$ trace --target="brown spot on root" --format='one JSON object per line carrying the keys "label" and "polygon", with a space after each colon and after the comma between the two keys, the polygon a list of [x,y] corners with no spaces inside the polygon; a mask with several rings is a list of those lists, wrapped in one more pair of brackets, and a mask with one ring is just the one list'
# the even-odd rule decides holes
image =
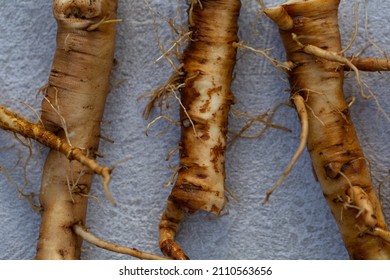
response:
{"label": "brown spot on root", "polygon": [[174,186],[178,189],[188,193],[196,192],[201,191],[203,190],[202,186],[191,184],[182,184]]}
{"label": "brown spot on root", "polygon": [[189,189],[188,186],[192,184],[188,184],[184,189],[181,185],[175,185],[169,198],[176,206],[186,210],[190,213],[194,213],[205,206],[205,202],[203,198],[203,194],[209,193],[207,191],[203,190],[201,186],[197,186],[193,185]]}
{"label": "brown spot on root", "polygon": [[171,216],[166,215],[164,218],[164,220],[174,224],[179,224],[181,221],[181,219],[177,219]]}
{"label": "brown spot on root", "polygon": [[320,115],[321,114],[324,113],[326,110],[324,107],[322,108],[318,111]]}
{"label": "brown spot on root", "polygon": [[203,104],[199,110],[202,113],[207,113],[205,112],[210,111],[211,108],[210,107],[211,98],[207,100],[206,100],[204,104]]}
{"label": "brown spot on root", "polygon": [[349,119],[350,117],[350,113],[348,107],[341,111],[342,115],[343,113],[344,118]]}
{"label": "brown spot on root", "polygon": [[352,160],[346,163],[341,167],[341,171],[343,172],[347,172],[347,170],[349,174],[360,174],[365,167],[365,161],[362,159],[354,159],[356,160]]}
{"label": "brown spot on root", "polygon": [[215,94],[220,93],[222,89],[222,86],[218,86],[218,87],[213,88],[209,90],[208,91],[207,93],[210,99],[211,99],[211,96]]}
{"label": "brown spot on root", "polygon": [[[189,160],[187,163],[188,158],[186,158],[181,160],[181,165],[180,174],[185,176],[193,174],[202,174],[206,172],[207,172],[207,169],[205,167],[201,167],[201,166],[195,163],[191,163]],[[181,181],[181,183],[177,183],[177,185],[179,185],[183,183],[187,183],[187,181]]]}
{"label": "brown spot on root", "polygon": [[339,200],[341,199],[335,197],[335,199],[334,197],[331,201],[334,203],[338,203],[343,202]]}
{"label": "brown spot on root", "polygon": [[82,195],[86,195],[88,194],[90,190],[90,186],[89,186],[85,184],[78,184],[74,186],[71,191],[72,195],[77,195],[75,194]]}
{"label": "brown spot on root", "polygon": [[196,177],[200,179],[204,179],[208,178],[208,175],[206,174],[201,174],[199,173],[195,175]]}
{"label": "brown spot on root", "polygon": [[203,139],[201,140],[206,141],[210,139],[210,136],[208,132],[204,132],[200,137],[200,139]]}
{"label": "brown spot on root", "polygon": [[58,252],[61,257],[61,258],[65,260],[66,258],[67,253],[68,255],[67,250],[61,249],[60,249],[59,248]]}
{"label": "brown spot on root", "polygon": [[[200,97],[200,93],[194,88],[194,83],[195,79],[190,77],[186,79],[185,80],[185,87],[180,90],[181,96],[181,101],[183,105],[186,110],[190,110],[192,102]],[[184,113],[182,108],[181,107],[181,112],[183,115],[183,117],[187,117]],[[201,75],[200,73],[197,75]]]}
{"label": "brown spot on root", "polygon": [[166,255],[174,259],[179,260],[189,260],[188,256],[184,254],[184,253],[181,249],[173,240],[169,239],[167,240],[166,240],[161,243],[160,244],[161,251]]}
{"label": "brown spot on root", "polygon": [[[335,149],[338,156],[334,158],[335,160],[324,165],[325,172],[328,177],[334,179],[339,179],[340,172],[344,173],[348,172],[348,174],[360,174],[365,167],[365,161],[360,150],[356,149],[347,149],[339,151],[339,148],[344,146],[344,143],[336,143],[329,147],[331,149]],[[321,151],[319,155],[324,155]]]}
{"label": "brown spot on root", "polygon": [[194,213],[201,208],[197,206],[199,203],[193,201],[188,198],[190,193],[183,191],[175,186],[172,190],[171,194],[168,198],[176,207],[186,211],[188,211],[188,213]]}
{"label": "brown spot on root", "polygon": [[164,230],[174,232],[176,232],[177,228],[177,226],[170,224],[160,224],[159,227],[160,232],[162,230]]}
{"label": "brown spot on root", "polygon": [[201,64],[207,64],[208,60],[205,58],[201,58],[196,61],[199,62]]}
{"label": "brown spot on root", "polygon": [[218,213],[222,210],[221,209],[214,205],[212,205],[211,210],[211,212]]}
{"label": "brown spot on root", "polygon": [[54,14],[58,17],[70,18],[83,19],[90,19],[101,16],[102,11],[101,9],[101,5],[100,1],[73,0],[67,1],[54,1]]}
{"label": "brown spot on root", "polygon": [[221,171],[220,164],[220,160],[224,158],[225,145],[223,145],[219,140],[218,145],[214,146],[210,151],[211,157],[211,161],[213,165],[215,172],[218,173]]}
{"label": "brown spot on root", "polygon": [[329,195],[328,195],[324,192],[322,192],[323,195],[325,199],[328,199]]}
{"label": "brown spot on root", "polygon": [[340,172],[342,164],[341,163],[333,162],[331,163],[329,163],[324,167],[326,175],[330,178],[334,179],[338,179],[340,176]]}
{"label": "brown spot on root", "polygon": [[304,26],[305,25],[305,21],[303,17],[297,16],[293,18],[293,24],[294,28],[299,28]]}

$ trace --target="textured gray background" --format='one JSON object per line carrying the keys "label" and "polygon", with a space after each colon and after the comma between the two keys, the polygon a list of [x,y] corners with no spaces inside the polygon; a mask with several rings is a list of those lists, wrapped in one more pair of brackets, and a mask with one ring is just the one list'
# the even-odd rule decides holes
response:
{"label": "textured gray background", "polygon": [[[233,200],[227,205],[228,215],[215,219],[207,213],[197,213],[187,218],[176,239],[192,259],[348,259],[337,229],[318,184],[313,178],[310,160],[306,151],[284,183],[271,198],[271,204],[262,207],[261,202],[267,189],[276,181],[290,159],[298,143],[300,128],[295,110],[283,106],[276,114],[274,122],[291,129],[292,133],[271,129],[260,139],[241,139],[227,153],[227,184],[240,200],[239,204]],[[101,132],[116,142],[112,144],[102,141],[100,151],[106,155],[100,162],[111,165],[125,158],[131,158],[114,170],[111,191],[118,203],[114,208],[103,195],[99,179],[95,179],[92,192],[100,201],[90,200],[87,224],[92,232],[114,242],[159,254],[157,228],[170,188],[163,187],[172,173],[168,166],[177,164],[177,153],[168,162],[164,160],[167,154],[176,145],[179,138],[179,129],[162,121],[151,127],[149,138],[144,135],[146,123],[141,116],[146,100],[137,101],[137,97],[164,82],[172,70],[166,61],[154,62],[160,55],[153,27],[153,20],[144,1],[123,1],[119,5],[119,17],[125,20],[118,28],[116,57],[120,63],[112,76],[112,84],[125,79],[109,96]],[[2,1],[0,7],[0,103],[26,115],[33,121],[37,118],[22,102],[39,110],[41,98],[35,94],[47,81],[54,49],[56,27],[51,11],[51,0]],[[283,76],[265,59],[246,52],[240,52],[235,71],[236,75],[232,88],[237,99],[235,109],[253,114],[265,113],[279,103],[288,101],[288,85]],[[34,257],[40,217],[30,209],[27,199],[19,199],[17,191],[4,175],[0,173],[0,259],[30,259]],[[345,95],[357,97],[352,113],[366,156],[371,163],[373,177],[377,186],[389,173],[389,139],[390,125],[373,100],[365,101],[359,96],[354,76],[350,73],[345,85]],[[276,26],[264,17],[257,18],[258,4],[254,1],[244,0],[240,20],[239,38],[257,49],[273,48],[271,55],[283,60],[283,52]],[[20,188],[24,185],[23,166],[29,151],[10,134],[0,130],[0,163]],[[389,51],[390,30],[389,25],[390,1],[369,1],[369,34],[384,51]],[[28,185],[24,192],[38,192],[42,165],[47,151],[34,143],[33,155],[27,167]],[[364,80],[377,96],[382,107],[389,114],[388,82],[389,74],[385,73],[362,74]],[[353,30],[353,1],[342,1],[340,9],[340,26],[344,45],[348,42]],[[102,250],[85,243],[82,259],[126,259],[127,257]],[[150,0],[152,6],[167,18],[174,17],[177,6],[177,0]],[[357,52],[368,44],[364,31],[363,1],[359,1],[359,34],[350,54]],[[168,25],[160,19],[158,23],[161,41],[167,46],[173,37]],[[387,215],[390,219],[389,179],[382,187],[382,199]],[[237,130],[244,124],[243,118],[230,115],[230,129]],[[366,51],[366,55],[379,56],[383,55],[371,47]],[[173,117],[177,117],[177,104],[172,106]],[[281,2],[268,0],[266,4],[271,6]],[[182,9],[186,10],[185,1],[179,1]],[[165,129],[164,135],[157,134]]]}

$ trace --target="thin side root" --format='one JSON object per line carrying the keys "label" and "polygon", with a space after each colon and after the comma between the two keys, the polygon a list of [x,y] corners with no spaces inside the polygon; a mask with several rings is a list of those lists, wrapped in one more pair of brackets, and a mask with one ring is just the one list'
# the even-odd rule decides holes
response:
{"label": "thin side root", "polygon": [[270,197],[274,191],[278,188],[288,175],[299,158],[303,151],[306,146],[308,135],[309,129],[308,118],[308,114],[306,109],[305,102],[302,96],[298,94],[294,94],[292,98],[300,119],[302,130],[301,129],[300,141],[299,145],[296,151],[287,167],[282,174],[276,183],[266,192],[266,196],[262,204],[264,205],[268,202]]}
{"label": "thin side root", "polygon": [[96,23],[89,26],[86,30],[89,31],[93,31],[97,29],[101,26],[105,24],[109,24],[123,22],[123,20],[121,19],[113,19],[107,20],[106,17],[103,17],[102,20]]}
{"label": "thin side root", "polygon": [[249,46],[244,44],[242,41],[237,43],[235,42],[233,43],[233,47],[245,49],[249,50],[258,55],[262,55],[263,56],[268,60],[277,68],[283,71],[291,71],[295,66],[292,62],[288,61],[289,62],[281,62],[273,58],[266,52],[270,50],[265,50],[255,49]]}
{"label": "thin side root", "polygon": [[94,159],[87,157],[82,149],[71,146],[65,139],[60,138],[51,132],[45,129],[42,125],[33,123],[27,120],[2,106],[0,106],[0,128],[11,131],[12,132],[37,141],[51,149],[59,152],[66,156],[70,160],[75,160],[79,162],[90,169],[95,173],[101,176],[104,190],[107,197],[111,203],[115,204],[115,202],[109,191],[109,183],[111,179],[111,169],[105,166],[100,165]]}
{"label": "thin side root", "polygon": [[227,193],[238,203],[240,203],[240,200],[238,196],[226,185],[225,184],[225,188],[224,186],[226,193]]}
{"label": "thin side root", "polygon": [[72,227],[74,232],[84,240],[98,247],[114,252],[131,256],[139,259],[148,260],[167,260],[167,259],[154,254],[143,252],[136,249],[123,246],[108,242],[101,239],[89,232],[86,228],[79,224],[76,224]]}
{"label": "thin side root", "polygon": [[[152,110],[155,105],[157,104],[160,108],[161,110],[163,103],[163,101],[167,99],[168,95],[170,92],[178,90],[183,85],[182,82],[182,73],[178,72],[174,72],[170,77],[166,83],[160,86],[156,89],[146,95],[150,95],[151,95],[149,100],[145,108],[143,113],[145,120],[149,119]],[[183,67],[181,66],[178,68],[180,69]],[[144,95],[140,97],[144,97],[145,95]]]}
{"label": "thin side root", "polygon": [[354,71],[357,82],[360,88],[361,94],[365,99],[369,99],[369,95],[368,97],[364,92],[363,85],[358,68],[348,59],[339,54],[338,53],[325,50],[313,45],[303,45],[299,40],[297,35],[293,33],[293,35],[292,33],[293,38],[302,49],[305,53],[321,58],[325,59],[329,61],[336,62],[340,63],[340,64],[348,66],[350,69]]}
{"label": "thin side root", "polygon": [[192,18],[193,13],[193,9],[196,4],[199,4],[200,8],[203,9],[202,5],[200,0],[191,0],[191,2],[188,14],[188,19],[189,17],[188,22],[189,26],[194,26],[193,17]]}
{"label": "thin side root", "polygon": [[[283,130],[291,133],[291,130],[285,127],[272,123],[272,119],[277,109],[281,106],[286,104],[281,103],[274,108],[271,113],[261,114],[255,117],[249,114],[244,112],[240,112],[232,109],[233,113],[238,116],[244,116],[250,120],[241,128],[239,132],[227,131],[234,136],[228,143],[229,147],[233,144],[240,138],[248,138],[250,139],[259,138],[264,135],[268,128],[273,128]],[[261,122],[264,126],[260,131],[252,135],[244,134],[249,128],[253,126],[255,122]]]}
{"label": "thin side root", "polygon": [[169,122],[174,124],[175,125],[180,125],[180,122],[176,122],[170,118],[166,116],[161,115],[157,117],[147,124],[147,127],[145,131],[145,135],[148,136],[149,136],[149,131],[150,127],[158,121],[158,120],[163,119],[167,120]]}

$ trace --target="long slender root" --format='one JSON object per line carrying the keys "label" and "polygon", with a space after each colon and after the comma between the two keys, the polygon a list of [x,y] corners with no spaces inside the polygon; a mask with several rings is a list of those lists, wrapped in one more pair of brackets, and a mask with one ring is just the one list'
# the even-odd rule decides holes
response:
{"label": "long slender root", "polygon": [[173,121],[172,119],[167,116],[165,116],[161,115],[157,117],[148,123],[148,124],[145,131],[145,135],[147,136],[149,135],[149,131],[150,127],[158,121],[162,119],[164,119],[171,123],[175,124],[176,125],[180,125],[180,123],[178,122]]}
{"label": "long slender root", "polygon": [[40,206],[35,203],[34,200],[36,194],[32,193],[27,193],[29,194],[24,193],[23,189],[20,188],[3,166],[0,165],[0,173],[3,173],[6,178],[14,187],[19,194],[19,198],[27,198],[28,201],[30,205],[34,212],[39,213],[40,211]]}
{"label": "long slender root", "polygon": [[[238,132],[230,131],[228,132],[233,135],[232,139],[228,142],[228,146],[233,145],[238,139],[243,138],[259,138],[270,128],[280,129],[284,131],[291,132],[291,130],[283,126],[273,123],[272,120],[276,111],[281,106],[286,104],[282,103],[274,107],[272,112],[264,114],[260,114],[256,117],[244,112],[239,112],[236,110],[232,109],[234,115],[239,116],[243,116],[249,119],[243,127]],[[257,122],[263,123],[264,127],[260,131],[252,135],[244,134],[249,128],[253,126]]]}
{"label": "long slender root", "polygon": [[114,205],[115,201],[109,191],[109,185],[111,178],[111,169],[105,166],[100,165],[95,160],[88,157],[82,149],[69,145],[67,141],[59,137],[47,130],[40,124],[35,124],[27,120],[2,106],[0,106],[0,128],[16,133],[24,137],[32,139],[37,141],[51,149],[59,152],[66,156],[70,160],[76,160],[90,169],[97,174],[101,176],[104,190],[107,197]]}
{"label": "long slender root", "polygon": [[244,44],[244,42],[240,42],[236,43],[233,43],[233,47],[249,50],[258,55],[262,55],[263,56],[268,60],[277,68],[283,71],[290,71],[293,66],[294,68],[294,65],[290,62],[280,62],[273,58],[267,53],[270,50],[266,50],[254,49],[254,48]]}
{"label": "long slender root", "polygon": [[99,238],[88,231],[85,227],[80,224],[75,224],[72,228],[74,232],[84,240],[98,247],[114,252],[131,256],[139,259],[148,260],[167,260],[167,259],[154,254],[143,252],[137,249],[123,246],[106,241]]}
{"label": "long slender root", "polygon": [[299,116],[301,124],[301,129],[300,140],[299,145],[290,162],[276,183],[266,192],[266,196],[263,201],[263,205],[267,203],[269,199],[272,194],[282,183],[288,175],[306,147],[309,131],[308,113],[306,109],[305,102],[302,96],[298,94],[296,94],[291,97],[295,106]]}

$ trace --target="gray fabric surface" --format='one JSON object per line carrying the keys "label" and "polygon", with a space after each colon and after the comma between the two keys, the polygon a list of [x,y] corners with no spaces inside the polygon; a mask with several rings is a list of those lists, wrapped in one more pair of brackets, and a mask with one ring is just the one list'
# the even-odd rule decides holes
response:
{"label": "gray fabric surface", "polygon": [[[300,127],[295,110],[283,106],[275,115],[274,122],[291,129],[292,133],[271,128],[261,139],[241,139],[229,148],[227,155],[227,185],[241,201],[237,202],[231,199],[226,208],[227,215],[216,219],[209,214],[200,212],[187,217],[176,239],[190,256],[194,259],[348,259],[335,223],[312,172],[311,163],[306,150],[285,181],[271,198],[271,205],[260,206],[266,190],[276,181],[291,158],[298,143]],[[114,170],[111,191],[118,204],[114,208],[104,196],[99,178],[95,178],[92,193],[100,202],[90,199],[87,224],[92,232],[110,241],[158,254],[158,223],[171,189],[163,187],[172,174],[169,165],[177,166],[177,153],[169,161],[165,161],[166,154],[178,143],[180,129],[162,120],[151,126],[148,137],[145,136],[146,121],[141,118],[146,99],[136,100],[140,95],[151,90],[165,81],[171,73],[170,65],[164,60],[153,63],[161,54],[157,46],[152,18],[144,1],[120,1],[119,17],[125,20],[118,28],[116,56],[119,64],[112,75],[112,83],[123,82],[112,90],[108,99],[101,133],[116,142],[112,144],[102,141],[100,149],[105,156],[100,162],[110,165],[128,158]],[[41,96],[36,96],[38,89],[46,83],[54,50],[56,26],[51,11],[51,1],[38,0],[34,1],[2,1],[0,8],[0,103],[36,121],[36,116],[24,103],[39,111]],[[284,76],[262,57],[240,50],[232,89],[237,99],[234,109],[256,115],[267,112],[281,102],[288,102],[288,85]],[[0,174],[0,259],[30,259],[34,257],[38,235],[40,218],[32,211],[27,199],[19,199],[17,191],[4,174]],[[351,111],[366,157],[370,162],[376,187],[389,175],[389,139],[390,125],[383,113],[379,112],[375,100],[362,100],[353,74],[349,73],[345,85],[345,96],[357,96]],[[273,48],[269,53],[282,61],[284,52],[276,26],[264,17],[257,17],[258,3],[246,0],[242,7],[239,36],[250,46],[261,49]],[[25,184],[23,169],[29,150],[10,134],[0,130],[0,164],[20,188]],[[385,51],[389,51],[390,30],[389,25],[390,1],[369,1],[369,35]],[[33,143],[33,152],[26,167],[28,184],[24,192],[39,192],[41,170],[47,150]],[[363,73],[362,77],[376,95],[384,111],[389,114],[388,73]],[[347,44],[353,32],[353,1],[341,1],[340,17],[343,45]],[[128,257],[105,251],[86,243],[82,259],[127,259]],[[364,28],[364,1],[359,1],[359,32],[350,54],[358,52],[368,44]],[[150,0],[152,6],[168,19],[174,17],[177,6],[177,0]],[[165,22],[158,18],[160,40],[168,47],[172,32]],[[390,219],[389,182],[382,184],[381,194],[385,211]],[[236,131],[243,125],[244,119],[231,114],[229,128]],[[382,56],[373,46],[366,50],[365,55]],[[171,106],[172,118],[177,118],[177,105],[172,98]],[[268,7],[281,1],[265,1]],[[184,1],[179,1],[183,11],[187,9]],[[260,130],[259,124],[252,131]]]}

